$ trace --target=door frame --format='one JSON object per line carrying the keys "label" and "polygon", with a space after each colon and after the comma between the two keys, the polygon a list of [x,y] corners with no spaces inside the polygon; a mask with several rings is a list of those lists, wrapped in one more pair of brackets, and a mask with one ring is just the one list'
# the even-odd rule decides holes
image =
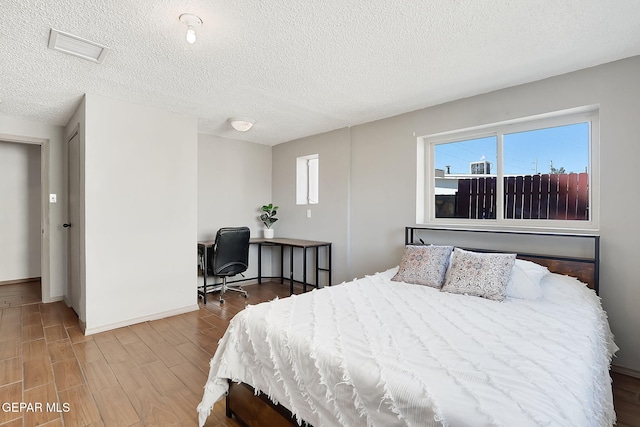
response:
{"label": "door frame", "polygon": [[50,166],[50,140],[41,138],[7,134],[0,134],[0,140],[7,142],[40,145],[41,181],[41,213],[40,217],[41,229],[41,237],[40,241],[41,249],[41,296],[43,304],[55,301],[51,298],[50,291],[50,217],[49,194],[49,188],[50,182],[49,178]]}
{"label": "door frame", "polygon": [[[71,142],[74,138],[78,138],[77,153],[78,182],[76,184],[80,192],[81,172],[81,154],[82,150],[80,136],[80,125],[78,122],[69,134],[65,137],[67,168],[66,196],[67,200],[66,209],[67,207],[66,223],[71,223],[71,228],[67,229],[67,275],[66,304],[74,310],[80,319],[80,323],[83,330],[84,317],[82,280],[82,266],[79,255],[78,261],[78,268],[75,286],[77,295],[75,295],[73,290],[74,282],[73,258],[74,240],[73,233],[80,233],[77,244],[78,256],[81,252],[81,227],[82,221],[80,218],[80,193],[76,194],[78,206],[76,206],[78,215],[77,222],[72,219],[72,209],[71,205],[72,195],[71,177],[72,166],[71,151]],[[77,296],[78,300],[73,299]]]}

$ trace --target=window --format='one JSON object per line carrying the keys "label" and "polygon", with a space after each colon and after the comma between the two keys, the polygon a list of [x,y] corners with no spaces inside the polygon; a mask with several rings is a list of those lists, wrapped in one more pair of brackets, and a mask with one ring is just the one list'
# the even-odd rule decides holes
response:
{"label": "window", "polygon": [[597,193],[597,160],[592,154],[597,146],[597,110],[584,109],[487,126],[480,128],[429,136],[419,139],[419,153],[424,156],[424,160],[419,159],[418,203],[417,216],[418,223],[425,222],[456,224],[488,224],[508,226],[528,226],[552,228],[597,228],[597,214],[593,208]]}
{"label": "window", "polygon": [[304,156],[296,158],[296,174],[297,178],[296,187],[296,202],[298,205],[313,204],[317,204],[319,200],[319,158],[317,153],[312,155]]}

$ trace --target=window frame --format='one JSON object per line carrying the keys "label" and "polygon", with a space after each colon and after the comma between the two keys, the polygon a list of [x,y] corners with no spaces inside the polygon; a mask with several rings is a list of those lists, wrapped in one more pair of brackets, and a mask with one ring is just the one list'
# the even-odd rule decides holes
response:
{"label": "window frame", "polygon": [[[319,204],[319,155],[317,154],[301,156],[296,158],[296,205],[312,205]],[[316,198],[315,200],[311,198],[312,194],[312,188],[315,184],[316,189],[315,194]],[[311,165],[312,161],[316,163],[315,170]]]}
{"label": "window frame", "polygon": [[[504,229],[558,231],[573,231],[579,230],[592,231],[599,229],[600,180],[599,171],[599,148],[600,144],[599,113],[597,105],[578,108],[485,125],[477,127],[444,132],[419,137],[417,153],[418,169],[416,203],[416,223],[450,227]],[[589,122],[589,216],[589,220],[512,219],[504,218],[504,207],[503,140],[504,135],[573,124]],[[435,218],[435,147],[441,144],[458,142],[485,137],[496,137],[497,163],[495,168],[496,182],[496,219],[439,218]]]}

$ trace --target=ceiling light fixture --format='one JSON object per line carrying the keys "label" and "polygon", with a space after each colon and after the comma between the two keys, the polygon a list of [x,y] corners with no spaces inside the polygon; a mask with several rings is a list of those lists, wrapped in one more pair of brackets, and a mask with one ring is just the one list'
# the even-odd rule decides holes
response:
{"label": "ceiling light fixture", "polygon": [[196,28],[199,28],[202,24],[202,20],[197,16],[193,14],[189,13],[185,13],[179,16],[180,22],[186,26],[187,26],[187,30],[186,37],[187,42],[191,44],[195,43],[196,39]]}
{"label": "ceiling light fixture", "polygon": [[243,117],[233,117],[228,119],[231,126],[236,130],[241,132],[245,132],[252,128],[255,123],[254,119]]}

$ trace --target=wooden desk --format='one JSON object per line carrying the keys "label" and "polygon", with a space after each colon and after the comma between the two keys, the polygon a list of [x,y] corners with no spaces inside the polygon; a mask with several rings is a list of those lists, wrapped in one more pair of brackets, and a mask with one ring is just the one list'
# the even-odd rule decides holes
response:
{"label": "wooden desk", "polygon": [[[307,284],[307,249],[313,249],[315,257],[315,282],[314,287],[319,288],[319,275],[321,271],[328,272],[328,277],[327,284],[331,287],[331,262],[332,244],[328,242],[314,241],[300,239],[286,238],[273,238],[269,239],[263,238],[251,238],[250,244],[258,244],[258,283],[262,282],[261,262],[262,250],[263,246],[280,246],[280,259],[281,273],[280,277],[281,283],[284,283],[284,248],[289,247],[290,261],[289,266],[290,294],[293,294],[294,274],[294,248],[302,249],[302,255],[303,267],[302,265],[303,278],[302,282],[303,288],[303,292],[306,292]],[[319,266],[319,248],[325,247],[327,252],[327,267],[323,268]]]}
{"label": "wooden desk", "polygon": [[[306,292],[308,286],[319,287],[320,272],[326,272],[328,276],[326,284],[331,286],[332,243],[289,238],[250,238],[250,245],[258,245],[258,284],[262,283],[262,279],[266,278],[271,279],[276,278],[280,278],[280,283],[284,283],[285,278],[284,271],[284,248],[288,246],[290,262],[289,265],[290,294],[293,294],[294,276],[294,249],[302,249],[302,268],[303,278],[302,280],[303,292]],[[262,276],[262,248],[265,247],[280,247],[280,276]],[[206,250],[214,245],[214,240],[198,241],[198,251],[205,285],[207,278],[207,261]],[[307,283],[307,249],[313,249],[315,258],[315,284],[311,284]],[[327,267],[319,267],[319,248],[325,247],[327,256],[326,262]],[[256,278],[245,278],[237,281],[251,280]]]}

